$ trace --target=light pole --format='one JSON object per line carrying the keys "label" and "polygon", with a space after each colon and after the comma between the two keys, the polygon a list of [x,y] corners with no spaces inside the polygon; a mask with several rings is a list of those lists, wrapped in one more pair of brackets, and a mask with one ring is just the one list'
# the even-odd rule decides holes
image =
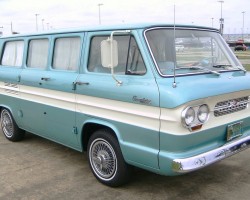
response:
{"label": "light pole", "polygon": [[12,21],[10,25],[11,27],[11,34],[13,34],[13,30]]}
{"label": "light pole", "polygon": [[214,18],[211,18],[212,22],[212,29],[213,27],[213,22]]}
{"label": "light pole", "polygon": [[105,5],[100,3],[98,4],[99,12],[99,25],[101,25],[101,16],[100,7],[103,5]]}
{"label": "light pole", "polygon": [[242,40],[244,40],[244,17],[245,11],[242,11],[243,17],[242,31]]}
{"label": "light pole", "polygon": [[42,19],[42,27],[44,31],[44,19]]}
{"label": "light pole", "polygon": [[222,17],[222,4],[225,2],[221,0],[217,2],[221,3],[221,17],[219,21],[220,21],[220,31],[221,35],[223,35],[224,23],[224,19]]}
{"label": "light pole", "polygon": [[38,31],[38,15],[40,14],[35,14],[36,18],[36,31]]}

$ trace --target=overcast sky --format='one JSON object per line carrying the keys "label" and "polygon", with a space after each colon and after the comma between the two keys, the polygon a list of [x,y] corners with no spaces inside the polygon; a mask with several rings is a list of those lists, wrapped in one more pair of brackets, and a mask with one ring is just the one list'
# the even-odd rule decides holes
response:
{"label": "overcast sky", "polygon": [[[216,0],[0,0],[0,27],[0,31],[6,33],[10,32],[11,24],[14,31],[23,33],[36,31],[36,13],[37,15],[38,27],[39,31],[51,29],[56,29],[76,27],[82,27],[92,25],[99,25],[99,16],[98,11],[99,7],[101,12],[101,24],[105,25],[127,23],[156,22],[173,23],[174,19],[174,4],[176,11],[176,24],[190,24],[207,26],[212,27],[219,28],[219,20],[221,13],[221,4]],[[244,17],[244,32],[250,32],[250,0],[224,0],[222,7],[222,14],[225,21],[224,33],[242,33],[243,21],[243,11],[245,12]],[[103,4],[100,7],[98,4]]]}

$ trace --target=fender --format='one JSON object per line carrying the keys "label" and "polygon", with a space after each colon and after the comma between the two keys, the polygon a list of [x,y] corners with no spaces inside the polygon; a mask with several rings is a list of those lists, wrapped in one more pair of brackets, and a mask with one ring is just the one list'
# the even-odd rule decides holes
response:
{"label": "fender", "polygon": [[98,118],[95,118],[91,117],[83,122],[80,126],[78,126],[80,131],[79,132],[78,139],[79,139],[82,151],[86,151],[87,150],[87,146],[88,140],[92,133],[101,128],[108,128],[113,131],[120,145],[122,140],[121,134],[118,128],[112,123],[106,120]]}

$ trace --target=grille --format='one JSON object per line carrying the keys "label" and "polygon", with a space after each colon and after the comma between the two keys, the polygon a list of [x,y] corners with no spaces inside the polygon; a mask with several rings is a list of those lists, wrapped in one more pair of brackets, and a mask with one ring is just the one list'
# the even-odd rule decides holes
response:
{"label": "grille", "polygon": [[241,98],[226,100],[228,101],[219,102],[215,105],[214,112],[214,116],[217,117],[229,114],[231,113],[240,111],[246,109],[248,105],[249,100],[249,96],[245,96],[247,97],[241,97]]}

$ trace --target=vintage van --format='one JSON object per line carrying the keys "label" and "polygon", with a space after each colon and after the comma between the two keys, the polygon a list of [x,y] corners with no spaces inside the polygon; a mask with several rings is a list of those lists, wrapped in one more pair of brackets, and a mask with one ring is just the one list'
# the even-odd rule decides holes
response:
{"label": "vintage van", "polygon": [[[95,177],[104,184],[111,186],[118,186],[128,182],[131,165],[163,175],[177,175],[193,171],[204,167],[228,157],[248,148],[250,144],[250,110],[249,106],[250,92],[250,76],[242,66],[216,29],[192,26],[155,24],[142,24],[105,27],[101,26],[76,30],[55,31],[46,33],[19,35],[0,38],[0,92],[1,124],[3,135],[12,142],[22,140],[26,131],[36,134],[79,151],[87,151],[89,165]],[[176,51],[176,45],[183,47],[181,51]]]}

